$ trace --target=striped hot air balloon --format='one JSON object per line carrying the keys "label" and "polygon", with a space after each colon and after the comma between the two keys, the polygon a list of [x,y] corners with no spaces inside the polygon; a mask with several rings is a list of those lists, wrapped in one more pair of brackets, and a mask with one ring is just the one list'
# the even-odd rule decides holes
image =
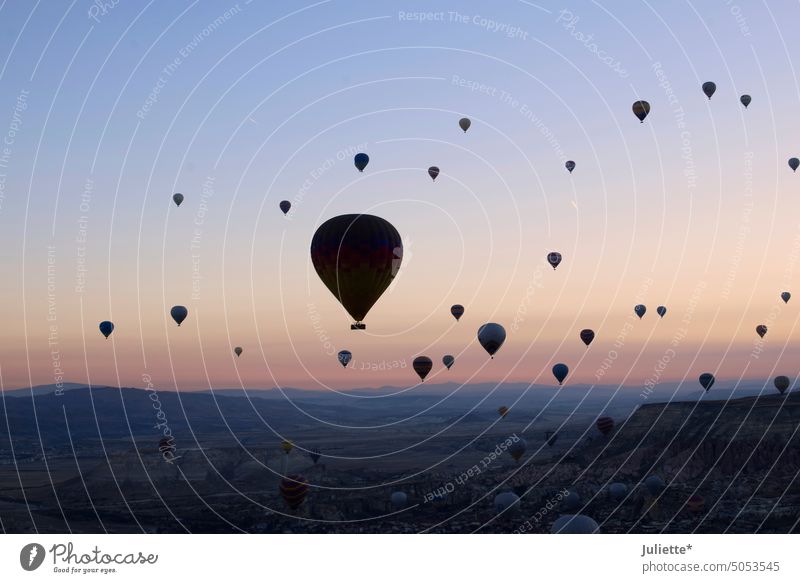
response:
{"label": "striped hot air balloon", "polygon": [[597,429],[604,435],[608,435],[612,431],[614,427],[614,420],[610,417],[605,416],[597,419],[596,424]]}
{"label": "striped hot air balloon", "polygon": [[290,510],[294,511],[301,506],[308,492],[308,484],[303,476],[297,475],[289,475],[282,479],[280,485],[280,493]]}
{"label": "striped hot air balloon", "polygon": [[685,505],[686,509],[693,513],[699,513],[703,511],[705,506],[705,500],[703,496],[695,493],[690,496]]}

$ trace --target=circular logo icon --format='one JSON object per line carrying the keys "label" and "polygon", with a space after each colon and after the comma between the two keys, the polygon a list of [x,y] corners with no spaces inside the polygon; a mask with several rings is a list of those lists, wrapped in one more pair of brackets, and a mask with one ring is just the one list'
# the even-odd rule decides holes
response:
{"label": "circular logo icon", "polygon": [[27,571],[33,571],[40,567],[44,560],[46,553],[44,547],[37,543],[30,543],[23,547],[20,553],[20,563],[23,569]]}

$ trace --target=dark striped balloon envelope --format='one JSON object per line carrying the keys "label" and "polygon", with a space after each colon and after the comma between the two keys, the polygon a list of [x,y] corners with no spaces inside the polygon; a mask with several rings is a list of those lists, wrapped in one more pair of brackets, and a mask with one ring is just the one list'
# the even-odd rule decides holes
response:
{"label": "dark striped balloon envelope", "polygon": [[612,418],[604,416],[599,418],[596,422],[596,427],[604,436],[610,433],[614,427],[614,422]]}
{"label": "dark striped balloon envelope", "polygon": [[293,511],[300,507],[305,499],[308,489],[308,485],[304,477],[297,475],[289,475],[281,480],[280,487],[280,493],[289,508]]}

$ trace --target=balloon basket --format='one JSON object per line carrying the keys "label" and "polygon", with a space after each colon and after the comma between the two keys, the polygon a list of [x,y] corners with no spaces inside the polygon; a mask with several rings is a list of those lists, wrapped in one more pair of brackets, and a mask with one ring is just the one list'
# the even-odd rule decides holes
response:
{"label": "balloon basket", "polygon": [[356,322],[356,323],[351,324],[351,330],[363,330],[367,329],[365,324],[360,322]]}

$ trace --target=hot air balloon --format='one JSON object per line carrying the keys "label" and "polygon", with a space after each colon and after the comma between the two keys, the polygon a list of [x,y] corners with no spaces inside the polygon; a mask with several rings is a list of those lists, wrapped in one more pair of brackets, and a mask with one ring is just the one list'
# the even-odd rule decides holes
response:
{"label": "hot air balloon", "polygon": [[562,500],[561,506],[561,510],[569,512],[577,510],[581,505],[581,498],[578,492],[574,490],[569,490]]}
{"label": "hot air balloon", "polygon": [[796,171],[799,166],[800,168],[800,159],[799,159],[795,157],[789,159],[788,163],[790,167],[793,171]]}
{"label": "hot air balloon", "polygon": [[519,509],[520,498],[514,492],[508,491],[499,493],[495,498],[494,503],[495,511],[497,514],[504,513],[509,516],[512,514],[516,514]]}
{"label": "hot air balloon", "polygon": [[639,304],[634,307],[634,311],[636,314],[640,319],[645,315],[646,311],[646,306],[641,304]]}
{"label": "hot air balloon", "polygon": [[508,413],[510,409],[506,406],[502,406],[498,408],[498,412],[500,416],[504,418]]}
{"label": "hot air balloon", "polygon": [[688,511],[692,513],[699,513],[703,511],[705,504],[705,500],[703,496],[699,494],[692,494],[687,501],[685,506]]}
{"label": "hot air balloon", "polygon": [[343,350],[338,353],[337,357],[342,366],[346,368],[352,358],[352,353],[347,350]]}
{"label": "hot air balloon", "polygon": [[667,487],[664,481],[659,475],[650,475],[645,479],[644,484],[648,491],[652,496],[656,496],[660,494]]}
{"label": "hot air balloon", "polygon": [[599,526],[596,521],[589,517],[584,515],[562,515],[556,520],[551,528],[551,534],[592,534],[599,533]]}
{"label": "hot air balloon", "polygon": [[175,204],[179,207],[182,203],[184,200],[184,195],[180,193],[175,193],[172,198]]}
{"label": "hot air balloon", "polygon": [[571,173],[572,173],[576,165],[574,161],[570,160],[565,163],[565,165],[566,169]]}
{"label": "hot air balloon", "polygon": [[311,449],[308,453],[309,457],[315,465],[316,465],[321,457],[321,453],[320,451],[315,449]]}
{"label": "hot air balloon", "polygon": [[505,329],[500,324],[494,323],[487,323],[480,327],[477,334],[478,341],[491,357],[498,351],[505,341],[506,335]]}
{"label": "hot air balloon", "polygon": [[291,202],[287,200],[283,200],[279,202],[279,207],[281,211],[282,211],[284,215],[288,214],[288,213],[291,208]]}
{"label": "hot air balloon", "polygon": [[391,504],[394,508],[399,510],[405,508],[408,503],[408,497],[406,493],[401,491],[396,491],[391,494],[390,499]]}
{"label": "hot air balloon", "polygon": [[439,168],[435,166],[432,166],[428,168],[428,173],[432,180],[436,181],[435,180],[438,176],[440,172]]}
{"label": "hot air balloon", "polygon": [[568,366],[562,363],[557,363],[559,364],[554,365],[552,369],[553,375],[561,386],[569,371]]}
{"label": "hot air balloon", "polygon": [[658,315],[662,318],[663,318],[667,311],[667,308],[664,306],[658,306],[656,310]]}
{"label": "hot air balloon", "polygon": [[99,325],[99,329],[106,339],[107,339],[114,329],[114,324],[110,321],[102,321]]}
{"label": "hot air balloon", "polygon": [[594,331],[590,329],[585,329],[580,331],[580,338],[584,343],[588,347],[591,343],[595,337]]}
{"label": "hot air balloon", "polygon": [[369,156],[365,153],[357,153],[354,157],[354,163],[359,172],[363,172],[363,171],[369,162]]}
{"label": "hot air balloon", "polygon": [[519,462],[520,458],[524,455],[527,445],[524,439],[520,438],[518,440],[513,442],[509,445],[508,450],[510,454],[515,461]]}
{"label": "hot air balloon", "polygon": [[308,488],[308,484],[303,476],[297,475],[289,475],[282,479],[280,483],[280,494],[291,511],[294,511],[301,506],[307,494]]}
{"label": "hot air balloon", "polygon": [[745,106],[743,107],[747,108],[751,102],[751,96],[746,94],[745,94],[740,97],[740,102]]}
{"label": "hot air balloon", "polygon": [[756,331],[758,335],[762,338],[764,337],[767,332],[767,326],[763,324],[761,324],[756,327]]}
{"label": "hot air balloon", "polygon": [[432,360],[425,356],[420,356],[415,358],[412,364],[414,370],[418,374],[422,381],[424,380],[432,368]]}
{"label": "hot air balloon", "polygon": [[614,420],[610,417],[604,416],[597,419],[596,424],[597,429],[601,432],[602,435],[607,435],[613,430],[614,426]]}
{"label": "hot air balloon", "polygon": [[178,305],[171,307],[170,312],[171,316],[179,327],[188,315],[188,311],[186,307]]}
{"label": "hot air balloon", "polygon": [[461,319],[459,318],[464,314],[465,310],[464,306],[459,304],[456,304],[451,307],[451,313],[455,318],[457,321]]}
{"label": "hot air balloon", "polygon": [[616,502],[620,502],[624,499],[628,492],[628,486],[620,482],[611,483],[608,487],[608,493],[612,500]]}
{"label": "hot air balloon", "polygon": [[464,117],[459,120],[459,125],[461,129],[465,132],[468,130],[471,125],[471,120],[468,118]]}
{"label": "hot air balloon", "polygon": [[238,347],[235,347],[234,351],[237,357],[241,356],[241,355],[243,351],[242,347],[236,346]]}
{"label": "hot air balloon", "polygon": [[396,229],[387,221],[374,215],[358,214],[336,216],[319,226],[313,237],[310,251],[315,270],[325,285],[341,303],[355,321],[350,329],[366,329],[362,321],[371,308],[390,284],[399,270],[403,253],[402,239]]}
{"label": "hot air balloon", "polygon": [[451,368],[455,361],[455,358],[451,355],[445,355],[442,360],[443,363],[449,371],[450,367]]}
{"label": "hot air balloon", "polygon": [[292,442],[288,440],[283,440],[281,443],[281,448],[286,455],[288,455],[292,450],[294,446]]}
{"label": "hot air balloon", "polygon": [[782,291],[781,296],[782,300],[787,304],[791,297],[791,293],[787,291],[783,292]]}
{"label": "hot air balloon", "polygon": [[558,436],[557,432],[553,431],[546,431],[545,434],[546,443],[551,447],[554,446],[557,441],[558,437]]}
{"label": "hot air balloon", "polygon": [[562,259],[562,255],[558,252],[550,252],[547,256],[548,263],[552,266],[554,270],[558,267]]}
{"label": "hot air balloon", "polygon": [[703,92],[708,98],[710,100],[716,90],[716,86],[714,82],[708,82],[703,83],[702,88]]}
{"label": "hot air balloon", "polygon": [[789,388],[790,384],[790,379],[786,376],[781,375],[774,378],[774,384],[777,390],[782,394]]}
{"label": "hot air balloon", "polygon": [[649,113],[650,111],[650,104],[646,101],[639,100],[633,103],[632,110],[634,114],[640,121],[642,123]]}
{"label": "hot air balloon", "polygon": [[707,391],[712,387],[715,381],[714,375],[710,373],[704,373],[699,376],[699,382],[703,388]]}

